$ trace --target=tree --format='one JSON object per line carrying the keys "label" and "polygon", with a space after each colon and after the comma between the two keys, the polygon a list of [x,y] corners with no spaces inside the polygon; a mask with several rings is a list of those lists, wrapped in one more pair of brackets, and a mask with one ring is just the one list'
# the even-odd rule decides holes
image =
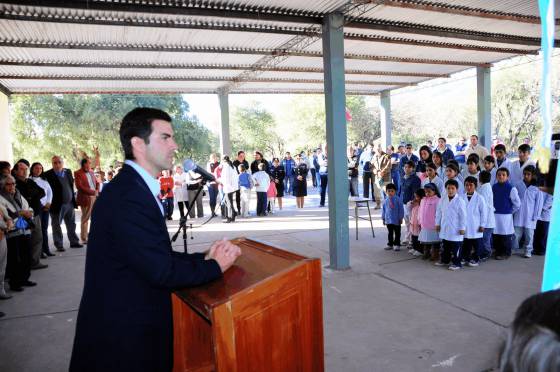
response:
{"label": "tree", "polygon": [[16,158],[24,157],[33,161],[41,161],[47,168],[54,153],[67,159],[67,166],[71,168],[77,166],[82,154],[93,155],[92,150],[94,146],[99,146],[101,165],[105,167],[123,158],[118,132],[121,121],[125,114],[136,107],[157,107],[167,112],[172,116],[176,140],[179,146],[177,159],[181,160],[186,157],[194,157],[198,160],[206,160],[216,139],[189,114],[189,106],[180,95],[97,95],[50,95],[16,96],[12,105],[14,152]]}
{"label": "tree", "polygon": [[347,127],[348,142],[353,143],[358,142],[364,144],[375,140],[381,137],[380,119],[380,115],[378,107],[372,107],[368,106],[365,96],[347,96],[346,101],[346,105],[352,116],[352,120],[347,122],[348,129]]}

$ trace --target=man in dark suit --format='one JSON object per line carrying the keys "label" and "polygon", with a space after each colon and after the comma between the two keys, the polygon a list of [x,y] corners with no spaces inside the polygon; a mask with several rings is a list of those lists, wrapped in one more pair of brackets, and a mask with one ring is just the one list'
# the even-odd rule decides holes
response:
{"label": "man in dark suit", "polygon": [[72,248],[81,248],[82,246],[76,233],[75,213],[76,203],[74,191],[74,181],[72,173],[69,169],[64,168],[64,160],[59,156],[52,156],[52,169],[44,173],[45,177],[53,192],[53,197],[51,206],[49,210],[53,235],[54,245],[58,251],[64,251],[63,244],[63,236],[61,228],[62,220],[65,224],[69,241]]}
{"label": "man in dark suit", "polygon": [[156,177],[161,170],[170,169],[177,146],[174,140],[170,117],[164,111],[148,108],[137,108],[126,115],[121,124],[120,136],[126,159],[123,169],[104,189],[93,208],[91,229],[86,259],[85,282],[77,320],[76,331],[70,367],[70,372],[99,371],[167,372],[172,370],[173,350],[171,291],[177,288],[199,285],[220,278],[240,254],[240,248],[224,240],[214,243],[207,254],[173,253],[162,206],[157,197],[160,188]]}

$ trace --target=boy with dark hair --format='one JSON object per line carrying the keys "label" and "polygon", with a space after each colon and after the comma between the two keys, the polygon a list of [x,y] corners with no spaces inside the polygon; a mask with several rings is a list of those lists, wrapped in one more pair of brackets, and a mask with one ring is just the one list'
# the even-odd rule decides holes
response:
{"label": "boy with dark hair", "polygon": [[382,210],[382,216],[383,224],[387,226],[388,232],[388,243],[385,250],[392,250],[399,251],[401,246],[400,237],[402,220],[404,216],[404,208],[402,200],[396,196],[397,187],[392,183],[388,183],[385,188],[385,191],[387,195],[383,203]]}
{"label": "boy with dark hair", "polygon": [[448,269],[454,271],[458,270],[462,267],[461,260],[461,252],[466,226],[466,207],[465,200],[457,194],[459,185],[456,180],[448,180],[445,184],[447,195],[443,196],[438,204],[436,212],[436,231],[439,231],[439,235],[442,240],[443,250],[441,256],[441,261],[435,263],[436,266],[444,266],[449,265]]}
{"label": "boy with dark hair", "polygon": [[[530,159],[530,155],[531,149],[528,144],[523,144],[518,147],[518,154],[519,158],[511,163],[510,174],[510,182],[515,186],[523,182],[524,176],[524,169],[529,166],[536,167],[536,163]],[[519,186],[522,188],[522,185]]]}
{"label": "boy with dark hair", "polygon": [[537,187],[536,170],[534,166],[530,165],[525,167],[523,174],[523,181],[519,183],[516,187],[519,193],[521,204],[519,209],[514,215],[514,224],[516,240],[513,245],[518,249],[520,248],[521,239],[523,238],[524,250],[523,257],[528,258],[532,257],[534,232],[536,227],[537,220],[540,216],[542,212],[544,201],[542,193]]}
{"label": "boy with dark hair", "polygon": [[482,257],[480,257],[483,261],[492,255],[492,234],[495,227],[494,206],[493,195],[491,182],[491,174],[487,171],[484,170],[480,172],[479,177],[480,185],[477,191],[483,198],[486,204],[486,225],[484,226],[483,239],[482,245],[484,249],[484,253]]}
{"label": "boy with dark hair", "polygon": [[495,210],[495,228],[493,234],[493,246],[495,250],[495,258],[498,260],[509,258],[511,254],[514,236],[513,214],[520,208],[520,201],[517,189],[510,184],[509,179],[509,170],[506,168],[498,168],[496,175],[497,183],[492,186],[494,206]]}
{"label": "boy with dark hair", "polygon": [[494,151],[496,158],[496,167],[497,169],[501,168],[505,168],[508,170],[510,177],[511,175],[512,162],[506,157],[506,149],[505,145],[501,144],[499,144],[495,146]]}
{"label": "boy with dark hair", "polygon": [[483,235],[485,227],[487,223],[487,206],[485,200],[480,194],[476,192],[478,182],[475,177],[469,176],[464,181],[465,189],[466,213],[466,228],[464,241],[463,243],[462,258],[468,266],[475,267],[479,265],[479,260],[485,256],[483,244]]}

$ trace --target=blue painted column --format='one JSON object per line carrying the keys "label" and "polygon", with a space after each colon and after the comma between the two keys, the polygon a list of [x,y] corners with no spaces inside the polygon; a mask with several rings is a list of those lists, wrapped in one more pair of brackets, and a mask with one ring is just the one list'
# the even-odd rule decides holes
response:
{"label": "blue painted column", "polygon": [[325,15],[322,34],[323,48],[324,80],[327,144],[328,174],[329,234],[330,268],[342,270],[350,268],[349,257],[349,221],[348,202],[349,190],[346,153],[347,139],[347,131],[345,111],[345,85],[344,62],[344,38],[343,31],[344,17],[340,12]]}
{"label": "blue painted column", "polygon": [[224,92],[220,92],[218,95],[221,114],[220,142],[221,157],[227,155],[232,156],[231,151],[230,131],[229,126],[229,98],[228,94]]}
{"label": "blue painted column", "polygon": [[391,104],[390,90],[385,90],[381,92],[379,108],[380,108],[381,139],[384,151],[391,144],[392,140],[391,134],[392,130]]}
{"label": "blue painted column", "polygon": [[477,102],[478,124],[478,135],[480,144],[488,149],[490,149],[492,142],[491,133],[492,135],[491,112],[491,71],[490,67],[479,67],[477,69]]}

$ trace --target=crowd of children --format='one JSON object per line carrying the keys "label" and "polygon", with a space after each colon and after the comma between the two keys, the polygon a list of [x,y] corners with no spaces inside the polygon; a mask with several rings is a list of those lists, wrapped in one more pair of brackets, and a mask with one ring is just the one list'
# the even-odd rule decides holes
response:
{"label": "crowd of children", "polygon": [[433,261],[435,266],[444,266],[453,271],[458,270],[464,266],[475,267],[492,256],[499,261],[507,258],[518,251],[522,257],[529,258],[534,254],[543,255],[545,251],[552,196],[538,188],[538,170],[534,162],[530,160],[530,147],[525,144],[518,147],[519,160],[513,161],[507,159],[505,145],[495,146],[495,158],[489,155],[482,159],[475,153],[469,155],[462,173],[456,161],[448,158],[445,164],[441,155],[434,151],[432,162],[425,164],[422,172],[413,161],[407,161],[404,166],[404,176],[398,185],[391,183],[386,185],[386,195],[382,210],[382,220],[388,231],[387,250],[399,251],[401,247],[401,225],[404,219],[406,229],[404,243],[412,255]]}

